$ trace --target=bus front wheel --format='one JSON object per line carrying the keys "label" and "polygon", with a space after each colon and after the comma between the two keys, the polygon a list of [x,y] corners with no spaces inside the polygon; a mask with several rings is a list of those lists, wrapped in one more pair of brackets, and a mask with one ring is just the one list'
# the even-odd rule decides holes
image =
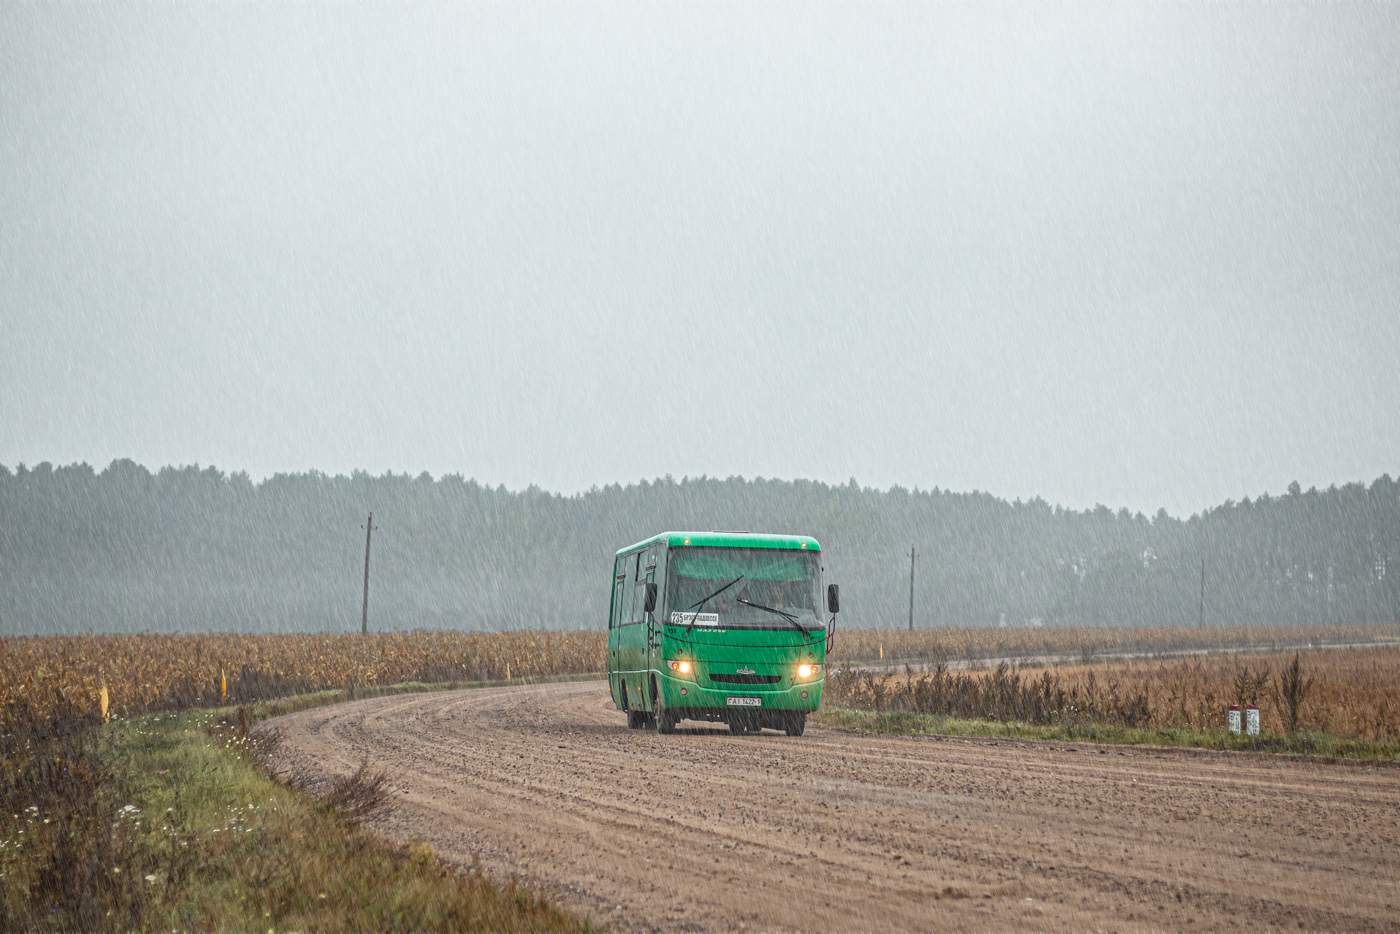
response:
{"label": "bus front wheel", "polygon": [[802,736],[805,730],[806,712],[789,715],[785,720],[783,726],[784,732],[789,736]]}
{"label": "bus front wheel", "polygon": [[626,681],[622,680],[621,685],[623,696],[622,700],[623,708],[627,715],[627,725],[629,729],[638,730],[645,728],[648,723],[648,715],[643,711],[633,711],[630,706],[630,698]]}
{"label": "bus front wheel", "polygon": [[660,734],[675,734],[677,719],[673,713],[666,707],[661,692],[653,680],[653,710],[652,717],[656,730]]}

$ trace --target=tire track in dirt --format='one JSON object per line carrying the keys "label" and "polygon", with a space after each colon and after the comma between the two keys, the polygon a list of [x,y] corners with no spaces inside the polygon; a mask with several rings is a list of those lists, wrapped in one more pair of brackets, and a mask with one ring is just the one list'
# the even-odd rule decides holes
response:
{"label": "tire track in dirt", "polygon": [[924,930],[936,928],[1095,930],[1177,930],[1268,929],[1400,931],[1400,769],[1191,751],[1011,740],[858,736],[810,728],[806,737],[731,736],[722,728],[700,727],[669,736],[627,730],[601,681],[388,697],[305,711],[270,721],[284,736],[272,763],[278,770],[341,775],[365,757],[395,778],[395,809],[374,828],[402,842],[422,838],[457,866],[479,865],[496,879],[521,878],[579,913],[621,930]]}

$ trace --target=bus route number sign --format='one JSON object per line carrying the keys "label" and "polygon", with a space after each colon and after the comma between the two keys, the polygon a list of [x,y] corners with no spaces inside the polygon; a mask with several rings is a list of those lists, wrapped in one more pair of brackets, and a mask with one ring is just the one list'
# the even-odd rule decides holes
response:
{"label": "bus route number sign", "polygon": [[742,697],[730,696],[726,698],[727,706],[738,707],[761,707],[762,698],[758,697]]}

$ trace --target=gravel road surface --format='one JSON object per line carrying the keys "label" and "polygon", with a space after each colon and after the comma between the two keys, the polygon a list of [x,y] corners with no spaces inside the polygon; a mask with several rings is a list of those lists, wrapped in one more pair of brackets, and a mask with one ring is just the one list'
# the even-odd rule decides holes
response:
{"label": "gravel road surface", "polygon": [[320,775],[349,773],[364,756],[393,776],[394,809],[372,826],[397,841],[427,840],[449,863],[480,866],[497,880],[515,876],[610,929],[627,931],[976,930],[1177,931],[1269,930],[1400,931],[1400,768],[1142,747],[965,738],[870,737],[809,728],[806,737],[732,736],[723,728],[684,723],[676,736],[628,730],[600,681],[385,697],[309,710],[269,721],[284,737],[271,762],[278,771]]}

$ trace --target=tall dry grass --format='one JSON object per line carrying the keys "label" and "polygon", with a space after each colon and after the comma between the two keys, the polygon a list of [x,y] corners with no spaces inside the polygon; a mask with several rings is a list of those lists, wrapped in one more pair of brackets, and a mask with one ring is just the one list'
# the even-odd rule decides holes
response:
{"label": "tall dry grass", "polygon": [[[1384,647],[1202,656],[1174,659],[1146,659],[1023,670],[1004,664],[991,671],[952,671],[942,662],[897,671],[838,668],[829,671],[824,700],[858,708],[1040,724],[1106,723],[1146,729],[1184,729],[1207,732],[1225,730],[1229,704],[1258,705],[1264,734],[1318,730],[1379,743],[1400,738],[1400,647]],[[1299,669],[1290,671],[1296,656]]]}
{"label": "tall dry grass", "polygon": [[[64,696],[52,692],[0,705],[0,841],[0,931],[45,930],[136,931],[149,895],[139,873],[112,871],[132,864],[137,849],[123,808],[131,799],[127,774],[103,754],[101,717],[93,710],[83,715]],[[54,918],[57,906],[62,906],[62,916]]]}
{"label": "tall dry grass", "polygon": [[545,632],[469,633],[448,631],[374,634],[141,635],[26,637],[0,637],[0,706],[28,700],[43,708],[62,696],[81,714],[98,706],[102,687],[107,687],[111,713],[127,716],[154,711],[258,700],[328,689],[370,687],[409,681],[441,682],[494,680],[588,673],[606,669],[606,632]]}

